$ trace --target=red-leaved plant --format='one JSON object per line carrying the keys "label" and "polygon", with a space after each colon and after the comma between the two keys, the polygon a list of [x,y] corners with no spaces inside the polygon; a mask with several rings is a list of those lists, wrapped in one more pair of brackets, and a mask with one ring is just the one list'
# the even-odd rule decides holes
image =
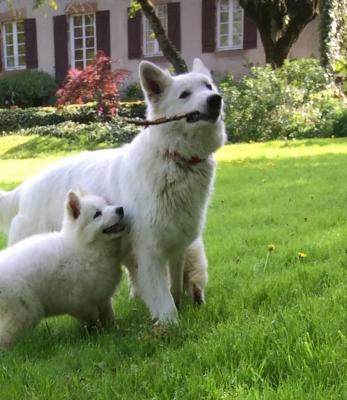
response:
{"label": "red-leaved plant", "polygon": [[56,94],[58,106],[73,104],[83,104],[94,101],[96,102],[96,110],[100,116],[109,118],[115,116],[118,112],[120,99],[118,86],[124,81],[127,76],[127,70],[119,70],[111,71],[111,67],[112,59],[99,50],[96,57],[85,69],[81,70],[71,68],[68,72],[63,84],[62,88],[58,90]]}

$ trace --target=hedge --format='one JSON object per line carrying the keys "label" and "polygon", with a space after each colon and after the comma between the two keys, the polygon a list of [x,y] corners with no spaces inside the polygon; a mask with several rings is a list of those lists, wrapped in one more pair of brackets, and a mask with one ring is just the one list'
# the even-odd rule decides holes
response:
{"label": "hedge", "polygon": [[36,135],[48,137],[64,138],[73,143],[82,143],[95,144],[104,143],[112,145],[118,145],[130,142],[140,130],[133,125],[127,123],[119,117],[109,122],[94,122],[86,124],[69,121],[53,125],[39,126],[0,133],[0,136],[11,135],[21,135],[25,136],[32,135]]}
{"label": "hedge", "polygon": [[[48,107],[29,108],[23,109],[19,108],[13,109],[0,109],[0,132],[7,132],[39,126],[45,126],[54,125],[69,121],[83,124],[101,121],[101,119],[94,108],[94,103],[82,106],[67,106],[62,108]],[[129,118],[143,118],[145,113],[145,107],[144,102],[140,101],[141,102],[133,102],[121,103],[121,108],[118,116]]]}

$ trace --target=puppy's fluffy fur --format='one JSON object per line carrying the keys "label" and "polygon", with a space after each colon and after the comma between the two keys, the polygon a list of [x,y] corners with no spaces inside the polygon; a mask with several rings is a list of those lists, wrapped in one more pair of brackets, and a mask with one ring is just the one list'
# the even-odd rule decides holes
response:
{"label": "puppy's fluffy fur", "polygon": [[114,320],[111,298],[121,277],[119,242],[118,238],[125,230],[122,209],[112,206],[108,206],[102,198],[90,195],[82,197],[71,191],[67,196],[65,216],[62,231],[33,236],[18,243],[0,253],[0,347],[9,347],[18,336],[32,328],[44,317],[68,313],[87,325],[100,324],[112,324]]}
{"label": "puppy's fluffy fur", "polygon": [[[91,192],[109,199],[112,203],[124,205],[132,224],[128,250],[132,257],[122,260],[128,267],[140,295],[147,305],[153,317],[162,322],[175,321],[183,289],[184,259],[186,260],[186,281],[194,299],[203,299],[203,291],[207,280],[206,259],[201,237],[206,215],[208,201],[213,185],[215,169],[214,152],[225,143],[225,134],[222,112],[222,101],[207,69],[197,58],[194,63],[192,72],[174,77],[149,62],[141,62],[140,67],[140,79],[148,107],[148,118],[168,117],[185,112],[197,111],[196,117],[145,128],[129,145],[119,149],[106,150],[83,154],[63,160],[35,178],[27,181],[12,192],[0,195],[0,224],[10,225],[9,242],[14,243],[22,238],[36,233],[59,229],[62,216],[62,200],[69,189],[81,185]],[[171,293],[168,284],[167,271],[170,275]],[[134,259],[139,268],[133,266]]]}

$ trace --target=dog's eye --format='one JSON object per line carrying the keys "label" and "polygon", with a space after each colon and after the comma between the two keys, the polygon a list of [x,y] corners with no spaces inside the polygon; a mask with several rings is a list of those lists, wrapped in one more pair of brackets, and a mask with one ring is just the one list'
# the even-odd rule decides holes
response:
{"label": "dog's eye", "polygon": [[95,219],[102,215],[102,212],[99,210],[97,210],[93,217],[93,219]]}
{"label": "dog's eye", "polygon": [[190,96],[191,92],[187,91],[183,91],[180,95],[179,98],[182,99],[186,98]]}
{"label": "dog's eye", "polygon": [[208,90],[212,90],[212,85],[208,83],[207,82],[206,87]]}

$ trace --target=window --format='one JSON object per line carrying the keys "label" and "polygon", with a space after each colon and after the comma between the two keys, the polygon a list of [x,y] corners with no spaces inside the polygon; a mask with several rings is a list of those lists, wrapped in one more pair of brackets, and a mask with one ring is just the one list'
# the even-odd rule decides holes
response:
{"label": "window", "polygon": [[217,41],[219,50],[230,49],[241,49],[243,44],[243,10],[240,5],[238,0],[218,0],[217,19]]}
{"label": "window", "polygon": [[79,69],[83,69],[95,58],[96,50],[96,41],[95,14],[84,14],[82,15],[74,15],[70,17],[70,42],[71,66]]}
{"label": "window", "polygon": [[12,22],[7,22],[3,24],[3,37],[4,59],[5,69],[7,70],[22,69],[26,68],[26,57],[25,40],[24,25],[24,21],[14,21]]}
{"label": "window", "polygon": [[[144,35],[143,33],[144,41],[144,50],[143,52],[145,56],[155,56],[162,55],[158,42],[155,38],[153,30],[151,28],[147,18],[143,17],[143,23]],[[156,5],[156,11],[159,18],[165,31],[167,31],[167,4]]]}

